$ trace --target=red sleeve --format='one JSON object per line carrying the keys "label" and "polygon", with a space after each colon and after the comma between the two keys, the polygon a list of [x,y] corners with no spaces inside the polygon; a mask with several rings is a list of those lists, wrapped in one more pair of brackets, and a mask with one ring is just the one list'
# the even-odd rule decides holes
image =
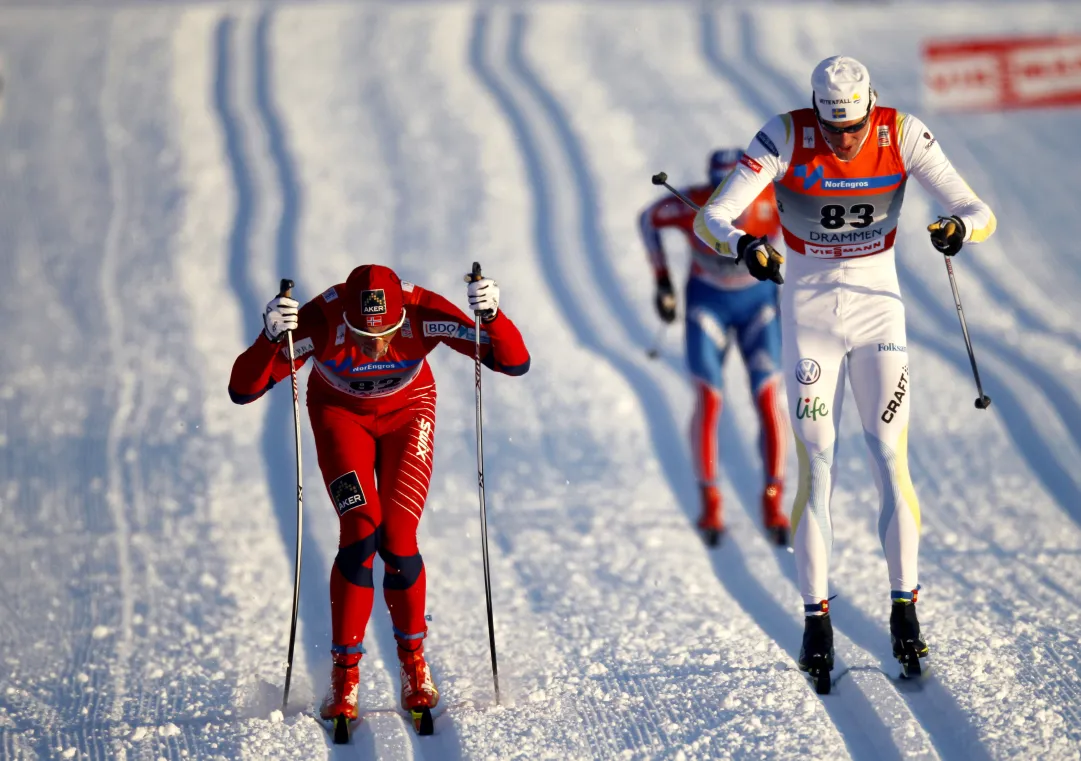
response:
{"label": "red sleeve", "polygon": [[659,231],[666,227],[679,226],[682,215],[682,204],[676,197],[670,196],[655,202],[641,213],[639,219],[640,234],[647,251],[648,258],[656,278],[668,272],[666,257]]}
{"label": "red sleeve", "polygon": [[[421,336],[427,346],[443,343],[459,353],[472,358],[475,353],[474,321],[449,301],[436,293],[415,287],[420,293],[416,301],[419,307]],[[522,375],[529,370],[530,356],[518,328],[501,309],[490,323],[482,323],[481,338],[481,360],[484,365],[498,372],[513,376]],[[450,330],[452,322],[457,324],[454,330]]]}
{"label": "red sleeve", "polygon": [[[290,375],[287,342],[273,343],[261,331],[254,343],[234,360],[228,389],[231,400],[238,404],[247,404],[259,398],[281,380]],[[317,355],[324,349],[327,338],[327,320],[318,304],[313,301],[302,306],[298,316],[298,328],[293,335],[295,363],[297,368],[301,367],[310,355]]]}

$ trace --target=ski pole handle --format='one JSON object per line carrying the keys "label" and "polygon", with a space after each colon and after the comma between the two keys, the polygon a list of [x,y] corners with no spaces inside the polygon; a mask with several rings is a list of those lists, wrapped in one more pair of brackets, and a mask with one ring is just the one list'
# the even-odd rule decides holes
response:
{"label": "ski pole handle", "polygon": [[291,298],[291,292],[294,287],[294,283],[291,279],[283,278],[280,281],[279,296],[282,296]]}
{"label": "ski pole handle", "polygon": [[472,269],[470,274],[465,275],[464,279],[466,283],[477,282],[483,279],[483,276],[481,270],[481,266],[479,262],[473,262]]}
{"label": "ski pole handle", "polygon": [[700,211],[700,207],[688,198],[677,189],[667,183],[667,174],[664,172],[660,172],[652,176],[652,182],[654,185],[663,186],[667,189],[687,206],[696,212]]}

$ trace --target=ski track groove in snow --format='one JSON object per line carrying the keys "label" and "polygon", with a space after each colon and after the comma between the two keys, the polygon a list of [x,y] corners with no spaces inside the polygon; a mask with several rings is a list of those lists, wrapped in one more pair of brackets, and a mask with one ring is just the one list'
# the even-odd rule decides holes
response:
{"label": "ski track groove in snow", "polygon": [[[296,231],[301,205],[301,196],[286,137],[273,100],[273,61],[270,38],[274,12],[263,11],[253,20],[227,15],[221,19],[216,30],[217,71],[215,85],[215,105],[224,135],[237,202],[229,236],[230,282],[245,317],[246,332],[240,339],[245,346],[262,326],[258,318],[264,304],[277,291],[280,277],[297,277]],[[262,417],[262,455],[268,466],[268,478],[273,512],[292,571],[296,538],[296,489],[292,399],[288,378],[245,411]],[[322,636],[326,626],[325,611],[317,602],[325,596],[329,565],[317,550],[308,519],[303,527],[304,556],[295,656],[287,717],[312,715],[312,693],[320,684],[303,667],[325,668],[329,650]],[[289,620],[271,623],[281,632],[282,663],[286,652]],[[275,197],[281,201],[272,237],[266,234]],[[309,479],[308,501],[318,503],[323,493],[318,480],[313,488]],[[301,281],[293,295],[303,302],[305,284]],[[250,61],[237,61],[237,51],[250,53]],[[284,671],[275,686],[280,690],[284,685]],[[269,242],[269,251],[256,247]]]}
{"label": "ski track groove in snow", "polygon": [[[303,198],[287,136],[274,97],[275,60],[272,52],[270,35],[277,11],[264,9],[257,18],[253,34],[254,84],[255,107],[266,138],[281,207],[274,238],[273,263],[277,268],[272,287],[276,294],[280,278],[288,277],[298,284],[292,296],[303,303],[312,296],[299,278],[297,233]],[[311,521],[311,503],[321,507],[324,492],[320,478],[313,483],[309,477],[307,493],[309,503],[302,529],[301,541],[309,550],[302,562],[298,614],[296,650],[305,649],[311,673],[305,674],[294,665],[290,698],[290,711],[318,709],[302,698],[305,686],[314,692],[318,702],[329,655],[329,643],[326,639],[325,607],[319,604],[318,599],[327,595],[326,586],[333,560],[312,549],[317,548]],[[265,409],[263,450],[267,463],[281,463],[271,474],[271,493],[283,544],[289,549],[290,569],[295,572],[295,546],[297,539],[296,463],[293,403],[289,378],[284,378],[277,393],[268,393],[261,401]],[[302,429],[307,418],[304,397],[304,376],[298,373]],[[245,305],[250,316],[261,313],[264,302],[260,296]],[[254,293],[254,283],[249,275],[249,293]]]}

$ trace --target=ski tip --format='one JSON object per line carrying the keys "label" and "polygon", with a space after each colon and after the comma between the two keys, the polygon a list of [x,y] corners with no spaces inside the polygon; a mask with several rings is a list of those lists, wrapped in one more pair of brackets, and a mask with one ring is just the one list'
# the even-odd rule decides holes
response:
{"label": "ski tip", "polygon": [[409,711],[415,731],[422,736],[428,736],[434,734],[434,720],[431,713],[431,709],[426,707],[411,709]]}
{"label": "ski tip", "polygon": [[713,548],[720,545],[724,535],[724,529],[700,529],[703,540],[707,547]]}
{"label": "ski tip", "polygon": [[828,671],[822,671],[815,675],[814,679],[815,693],[821,695],[825,695],[830,694],[832,687],[832,682]]}
{"label": "ski tip", "polygon": [[914,657],[910,659],[901,661],[901,679],[910,680],[917,680],[921,678],[924,672],[922,663],[918,657]]}
{"label": "ski tip", "polygon": [[776,546],[782,548],[787,548],[789,545],[789,529],[786,525],[767,528],[767,534],[771,542]]}
{"label": "ski tip", "polygon": [[334,744],[348,744],[350,737],[350,723],[347,717],[339,715],[334,719],[333,728],[333,738]]}
{"label": "ski tip", "polygon": [[833,681],[830,676],[830,670],[818,667],[813,667],[804,672],[809,681],[814,688],[816,694],[823,695],[830,694],[833,685]]}

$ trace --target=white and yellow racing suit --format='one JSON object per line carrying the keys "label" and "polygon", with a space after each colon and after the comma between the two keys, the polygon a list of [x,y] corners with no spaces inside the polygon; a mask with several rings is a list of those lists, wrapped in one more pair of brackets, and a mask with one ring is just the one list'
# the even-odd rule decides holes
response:
{"label": "white and yellow racing suit", "polygon": [[940,145],[918,118],[876,106],[862,147],[851,161],[840,161],[824,140],[812,108],[774,116],[755,137],[739,165],[716,190],[695,220],[696,234],[721,255],[734,255],[742,232],[732,223],[770,181],[774,183],[788,257],[781,302],[782,352],[791,420],[799,458],[799,479],[792,517],[799,586],[807,613],[828,609],[828,561],[832,544],[830,500],[835,471],[834,452],[847,372],[862,423],[880,496],[879,534],[887,559],[892,599],[911,599],[918,586],[917,565],[920,513],[907,462],[907,437],[911,403],[911,380],[904,316],[895,263],[894,244],[906,182],[911,175],[965,226],[965,241],[980,242],[993,234],[997,222],[989,207],[977,197],[946,158]]}

